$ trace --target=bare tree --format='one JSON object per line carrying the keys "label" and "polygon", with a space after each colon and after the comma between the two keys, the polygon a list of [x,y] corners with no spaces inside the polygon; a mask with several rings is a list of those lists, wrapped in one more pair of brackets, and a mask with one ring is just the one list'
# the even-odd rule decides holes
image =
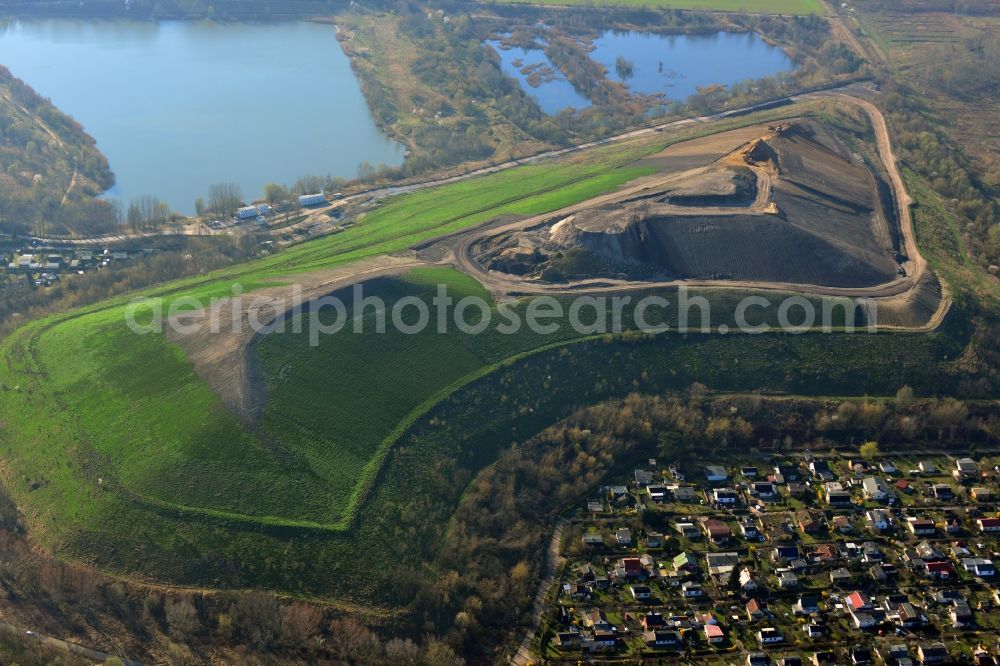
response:
{"label": "bare tree", "polygon": [[168,600],[165,606],[165,615],[171,635],[178,640],[184,640],[197,633],[201,626],[197,611],[192,603],[186,599]]}
{"label": "bare tree", "polygon": [[243,199],[241,189],[237,183],[220,183],[209,186],[208,195],[208,208],[220,216],[233,216],[241,204]]}

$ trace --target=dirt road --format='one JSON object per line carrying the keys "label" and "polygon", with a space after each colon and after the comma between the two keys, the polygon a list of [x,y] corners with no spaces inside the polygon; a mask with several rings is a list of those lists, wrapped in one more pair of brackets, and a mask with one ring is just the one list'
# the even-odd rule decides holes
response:
{"label": "dirt road", "polygon": [[[54,650],[59,651],[89,660],[97,664],[104,664],[112,655],[63,640],[24,629],[4,622],[0,622],[0,631],[18,639],[37,641],[39,644]],[[120,658],[124,666],[144,666],[141,662]]]}
{"label": "dirt road", "polygon": [[547,607],[547,599],[552,587],[556,582],[556,576],[563,566],[565,561],[561,554],[562,540],[563,531],[568,521],[564,518],[558,518],[555,524],[547,551],[543,577],[539,583],[532,607],[532,617],[531,624],[521,642],[511,662],[512,666],[527,666],[536,662],[532,646],[543,615]]}
{"label": "dirt road", "polygon": [[[898,169],[884,117],[875,105],[865,100],[839,92],[821,92],[795,99],[826,97],[859,107],[869,116],[875,133],[878,153],[889,176],[899,216],[900,226],[908,261],[905,265],[907,274],[877,286],[852,288],[781,282],[681,279],[669,281],[638,281],[607,278],[593,278],[562,283],[544,283],[486,269],[473,257],[472,248],[478,242],[504,234],[527,229],[572,215],[587,209],[621,202],[680,177],[688,177],[690,173],[673,174],[655,181],[645,181],[628,188],[554,211],[497,227],[475,229],[455,238],[452,262],[457,268],[473,276],[494,293],[513,294],[550,294],[555,295],[619,291],[635,291],[666,287],[735,288],[801,293],[821,296],[882,299],[900,296],[915,289],[925,276],[927,265],[917,246],[910,208],[912,202]],[[932,330],[939,326],[950,305],[950,299],[944,289],[940,305],[929,322],[913,330]],[[713,212],[697,208],[698,213]]]}

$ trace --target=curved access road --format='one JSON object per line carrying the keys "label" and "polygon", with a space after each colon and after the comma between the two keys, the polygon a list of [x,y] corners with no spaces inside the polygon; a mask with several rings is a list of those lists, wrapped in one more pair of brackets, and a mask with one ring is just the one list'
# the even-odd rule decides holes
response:
{"label": "curved access road", "polygon": [[[484,240],[504,234],[528,229],[599,206],[624,202],[648,190],[690,173],[674,174],[652,182],[648,181],[568,207],[501,226],[487,229],[477,229],[455,236],[451,261],[459,269],[473,276],[493,292],[511,294],[573,294],[577,293],[648,290],[654,288],[687,286],[692,287],[739,288],[793,292],[821,296],[880,299],[901,296],[916,288],[927,274],[927,264],[917,245],[910,207],[912,202],[897,166],[885,119],[877,107],[870,102],[842,93],[834,91],[811,93],[807,97],[826,97],[859,107],[869,116],[875,133],[878,152],[891,183],[907,260],[905,275],[879,285],[855,288],[772,281],[682,279],[667,281],[626,280],[610,278],[593,278],[561,283],[545,283],[487,269],[474,258],[472,250],[474,245]],[[950,298],[943,288],[939,308],[929,322],[913,330],[932,330],[940,324],[950,305]],[[693,209],[695,213],[713,213],[708,209]]]}

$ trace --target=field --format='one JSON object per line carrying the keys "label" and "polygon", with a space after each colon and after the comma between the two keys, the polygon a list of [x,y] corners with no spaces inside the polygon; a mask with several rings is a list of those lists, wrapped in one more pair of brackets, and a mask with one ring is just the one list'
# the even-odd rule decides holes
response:
{"label": "field", "polygon": [[[828,11],[825,5],[819,0],[597,0],[531,0],[532,4],[557,5],[612,6],[658,8],[716,11],[804,15],[826,15]],[[509,2],[529,2],[529,0],[502,0]]]}

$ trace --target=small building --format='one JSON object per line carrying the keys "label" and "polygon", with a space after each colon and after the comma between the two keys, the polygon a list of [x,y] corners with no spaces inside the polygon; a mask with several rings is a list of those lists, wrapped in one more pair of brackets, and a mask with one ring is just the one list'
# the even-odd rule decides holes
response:
{"label": "small building", "polygon": [[674,524],[674,529],[685,538],[692,540],[700,539],[701,535],[701,532],[695,524],[690,522],[680,522]]}
{"label": "small building", "polygon": [[956,469],[955,471],[958,476],[969,477],[973,477],[978,475],[979,471],[978,465],[975,460],[967,457],[956,460]]}
{"label": "small building", "polygon": [[697,598],[703,596],[703,590],[701,585],[697,583],[688,581],[684,583],[681,588],[682,595],[686,598]]}
{"label": "small building", "polygon": [[631,585],[630,590],[632,597],[637,601],[649,601],[652,597],[652,591],[650,587],[646,585]]}
{"label": "small building", "polygon": [[323,193],[318,193],[314,194],[310,194],[300,195],[298,198],[299,207],[312,207],[327,204],[327,199]]}
{"label": "small building", "polygon": [[781,643],[784,641],[784,637],[779,630],[773,627],[767,627],[759,629],[757,636],[758,640],[761,645],[771,645]]}
{"label": "small building", "polygon": [[619,546],[630,546],[632,543],[632,539],[631,534],[629,528],[618,528],[615,532],[615,537],[617,542]]}
{"label": "small building", "polygon": [[704,469],[704,473],[706,478],[709,483],[724,483],[728,478],[728,474],[724,466],[718,465],[707,465]]}
{"label": "small building", "polygon": [[926,536],[936,534],[936,526],[934,521],[925,518],[913,517],[907,517],[907,525],[911,533],[918,536]]}
{"label": "small building", "polygon": [[719,624],[705,624],[703,629],[707,641],[711,644],[718,644],[724,642],[726,638],[724,629]]}
{"label": "small building", "polygon": [[891,516],[889,512],[883,509],[874,509],[866,512],[866,517],[869,527],[877,531],[883,531],[888,530],[891,524]]}
{"label": "small building", "polygon": [[925,475],[934,475],[938,473],[938,470],[936,466],[933,462],[925,460],[926,461],[919,461],[918,468],[921,473]]}
{"label": "small building", "polygon": [[870,500],[879,501],[884,501],[890,497],[890,492],[886,484],[881,478],[869,476],[862,481],[862,487],[866,498]]}
{"label": "small building", "polygon": [[724,543],[729,541],[732,536],[731,531],[726,523],[717,519],[709,518],[702,521],[701,525],[707,537],[714,543]]}
{"label": "small building", "polygon": [[752,599],[744,606],[748,617],[752,621],[756,621],[765,618],[765,611],[762,603],[756,599]]}
{"label": "small building", "polygon": [[965,570],[980,578],[992,577],[996,575],[996,570],[993,561],[989,559],[978,557],[966,558],[962,559],[962,565]]}
{"label": "small building", "polygon": [[950,500],[954,498],[954,492],[950,485],[942,483],[932,485],[932,493],[935,498],[939,500]]}
{"label": "small building", "polygon": [[995,533],[1000,532],[1000,518],[994,518],[980,518],[976,520],[977,525],[980,531],[986,533]]}
{"label": "small building", "polygon": [[646,645],[651,648],[671,648],[680,646],[682,643],[682,638],[677,631],[663,628],[648,629],[643,632],[643,640]]}
{"label": "small building", "polygon": [[241,221],[256,218],[259,214],[257,208],[254,206],[245,206],[247,207],[242,207],[237,210],[235,215],[236,219]]}
{"label": "small building", "polygon": [[817,595],[801,595],[793,606],[793,613],[796,615],[807,615],[819,612],[819,601]]}
{"label": "small building", "polygon": [[818,516],[812,512],[807,510],[802,510],[795,513],[796,522],[803,533],[808,534],[816,534],[822,531],[823,526]]}
{"label": "small building", "polygon": [[943,663],[949,661],[950,657],[946,647],[943,643],[939,643],[922,644],[917,647],[917,656],[922,664],[937,663]]}
{"label": "small building", "polygon": [[970,497],[977,502],[987,502],[992,500],[992,492],[989,488],[983,487],[974,487],[970,489]]}
{"label": "small building", "polygon": [[737,492],[731,488],[717,488],[712,491],[712,499],[713,503],[719,506],[732,506],[736,504],[739,497]]}

